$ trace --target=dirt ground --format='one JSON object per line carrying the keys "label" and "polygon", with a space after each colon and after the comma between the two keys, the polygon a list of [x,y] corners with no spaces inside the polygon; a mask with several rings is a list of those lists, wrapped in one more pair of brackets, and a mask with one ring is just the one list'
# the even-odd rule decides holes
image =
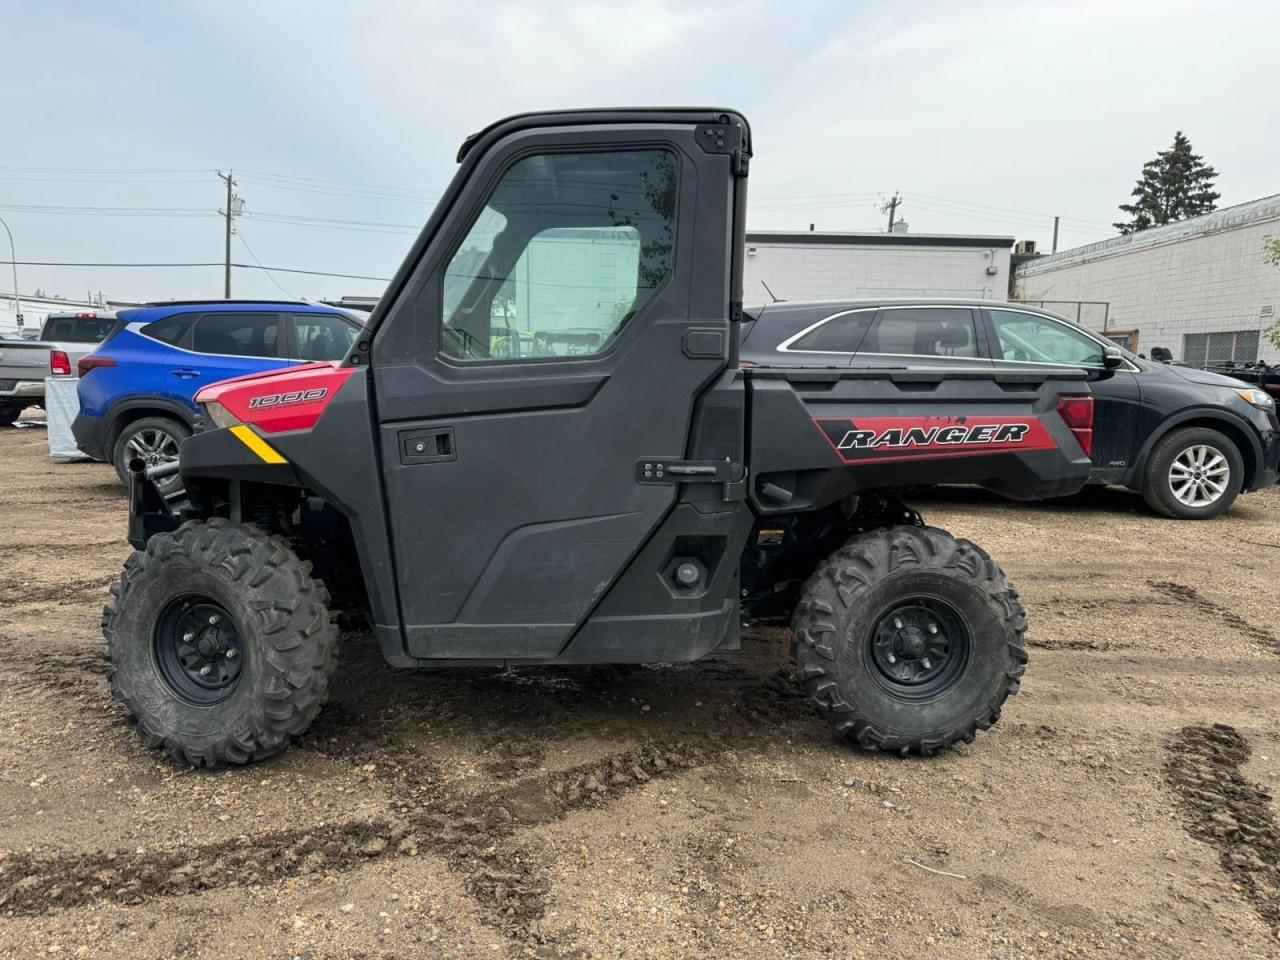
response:
{"label": "dirt ground", "polygon": [[405,958],[418,957],[1180,957],[1273,957],[1280,953],[1280,829],[1272,796],[1280,785],[1280,626],[1276,626],[1276,572],[1280,567],[1280,490],[1247,496],[1224,518],[1200,525],[1154,518],[1131,493],[1106,490],[1064,502],[1024,506],[958,488],[915,503],[929,522],[982,543],[1018,586],[1031,616],[1029,673],[996,729],[939,758],[901,760],[856,752],[837,740],[794,691],[784,630],[752,632],[740,652],[683,667],[403,672],[384,666],[367,634],[345,634],[334,697],[310,733],[283,756],[252,768],[210,773],[182,769],[142,746],[106,689],[98,620],[108,585],[125,559],[125,496],[104,464],[52,465],[39,426],[0,434],[0,956]]}

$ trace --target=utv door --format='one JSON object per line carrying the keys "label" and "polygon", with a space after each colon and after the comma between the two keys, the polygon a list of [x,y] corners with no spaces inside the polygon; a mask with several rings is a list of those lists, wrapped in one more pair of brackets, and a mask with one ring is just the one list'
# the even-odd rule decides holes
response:
{"label": "utv door", "polygon": [[683,456],[696,400],[727,366],[736,169],[744,168],[742,120],[705,111],[618,115],[565,114],[499,125],[480,135],[406,266],[388,311],[377,324],[371,359],[385,488],[407,653],[414,658],[550,658],[559,653],[674,504],[677,486],[643,481],[644,464]]}

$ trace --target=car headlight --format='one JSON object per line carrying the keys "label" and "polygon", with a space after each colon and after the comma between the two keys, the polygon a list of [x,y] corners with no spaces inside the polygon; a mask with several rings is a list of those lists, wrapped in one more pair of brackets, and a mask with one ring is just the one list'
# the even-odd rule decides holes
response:
{"label": "car headlight", "polygon": [[1233,391],[1243,400],[1253,406],[1263,410],[1273,410],[1275,406],[1275,401],[1269,394],[1262,390],[1254,388],[1248,389],[1238,389]]}
{"label": "car headlight", "polygon": [[224,406],[216,401],[209,401],[203,404],[206,416],[213,425],[219,428],[226,428],[238,425],[242,422]]}

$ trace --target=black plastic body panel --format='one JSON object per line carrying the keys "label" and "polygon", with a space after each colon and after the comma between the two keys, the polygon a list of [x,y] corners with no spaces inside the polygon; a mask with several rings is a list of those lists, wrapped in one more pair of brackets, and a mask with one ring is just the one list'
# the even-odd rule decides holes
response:
{"label": "black plastic body panel", "polygon": [[[977,484],[1015,499],[1039,499],[1078,492],[1088,479],[1091,464],[1055,409],[1061,395],[1089,393],[1083,372],[1001,374],[992,370],[911,372],[883,370],[747,369],[750,392],[749,458],[752,503],[761,514],[820,509],[858,491],[891,490],[948,482]],[[814,421],[819,418],[856,420],[861,417],[975,418],[983,416],[1039,419],[1053,441],[1054,449],[994,453],[978,451],[846,465]]]}

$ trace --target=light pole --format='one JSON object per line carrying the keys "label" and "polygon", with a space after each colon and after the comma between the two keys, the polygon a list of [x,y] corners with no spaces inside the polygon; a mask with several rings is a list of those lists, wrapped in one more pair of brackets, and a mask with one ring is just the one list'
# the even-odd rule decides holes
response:
{"label": "light pole", "polygon": [[8,236],[11,250],[11,264],[13,272],[14,299],[16,323],[20,334],[23,327],[23,319],[21,311],[21,304],[19,295],[16,265],[16,250],[11,231],[4,219],[0,217],[0,225],[3,225]]}

